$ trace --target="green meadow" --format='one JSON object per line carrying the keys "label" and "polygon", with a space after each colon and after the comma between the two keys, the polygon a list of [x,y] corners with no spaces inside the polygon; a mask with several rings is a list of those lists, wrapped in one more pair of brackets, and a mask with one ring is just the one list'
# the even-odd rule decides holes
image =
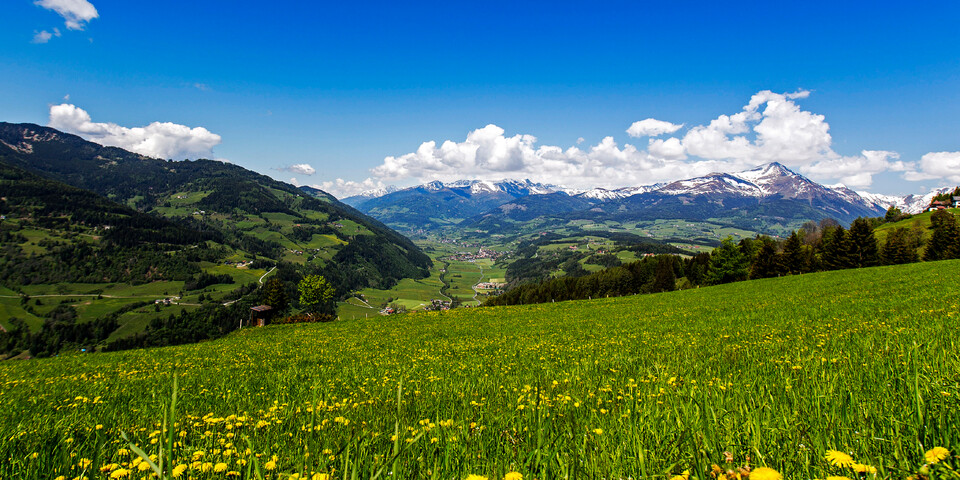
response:
{"label": "green meadow", "polygon": [[124,435],[166,473],[180,473],[179,478],[330,478],[334,479],[411,478],[463,479],[475,474],[494,480],[516,471],[526,478],[716,478],[716,469],[742,473],[765,465],[790,478],[905,478],[924,468],[945,474],[917,478],[952,478],[943,465],[957,466],[952,456],[929,468],[923,454],[938,446],[954,452],[960,445],[960,351],[955,333],[960,325],[960,291],[948,280],[960,269],[960,260],[783,277],[660,294],[512,307],[465,309],[310,324],[243,329],[217,341],[173,347],[0,363],[0,478],[150,478],[151,468],[124,439]]}

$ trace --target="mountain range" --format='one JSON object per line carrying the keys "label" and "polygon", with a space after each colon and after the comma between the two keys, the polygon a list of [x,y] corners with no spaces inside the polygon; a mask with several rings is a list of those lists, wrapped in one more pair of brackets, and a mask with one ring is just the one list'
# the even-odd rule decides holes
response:
{"label": "mountain range", "polygon": [[940,190],[921,195],[894,196],[857,192],[842,185],[830,186],[819,184],[777,162],[740,172],[718,173],[666,183],[613,189],[598,188],[581,190],[523,180],[484,181],[480,180],[464,180],[448,183],[436,181],[406,189],[386,188],[347,198],[343,201],[396,228],[404,229],[429,228],[456,225],[472,228],[504,228],[508,223],[528,221],[535,218],[548,217],[560,220],[584,219],[599,220],[635,220],[670,218],[693,220],[724,219],[735,224],[754,227],[773,224],[785,226],[828,217],[847,223],[860,216],[881,216],[891,205],[909,213],[919,213]]}

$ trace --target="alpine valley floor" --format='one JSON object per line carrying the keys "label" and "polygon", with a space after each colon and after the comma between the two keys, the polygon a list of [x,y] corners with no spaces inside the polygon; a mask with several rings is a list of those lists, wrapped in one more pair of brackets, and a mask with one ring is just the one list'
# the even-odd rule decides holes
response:
{"label": "alpine valley floor", "polygon": [[934,447],[960,448],[960,350],[955,333],[960,325],[960,293],[954,281],[960,260],[793,276],[652,295],[512,307],[453,310],[315,324],[244,329],[217,341],[174,347],[0,363],[0,478],[151,478],[151,468],[121,436],[143,450],[171,478],[330,478],[463,479],[472,474],[498,479],[517,471],[525,478],[670,478],[679,474],[708,480],[712,469],[772,467],[788,478],[903,478],[923,469],[958,465],[952,456],[929,468],[923,455]]}

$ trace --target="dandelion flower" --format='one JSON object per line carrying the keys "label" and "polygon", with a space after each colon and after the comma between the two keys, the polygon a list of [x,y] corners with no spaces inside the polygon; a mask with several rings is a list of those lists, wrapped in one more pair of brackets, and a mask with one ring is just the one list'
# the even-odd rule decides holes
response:
{"label": "dandelion flower", "polygon": [[230,467],[225,463],[220,462],[222,463],[217,463],[214,467],[214,472],[218,473],[226,471]]}
{"label": "dandelion flower", "polygon": [[482,476],[478,475],[470,474],[472,475],[468,475],[465,480],[487,480],[487,477]]}
{"label": "dandelion flower", "polygon": [[825,458],[831,465],[844,468],[850,467],[854,464],[853,458],[849,455],[843,452],[834,450],[828,450]]}
{"label": "dandelion flower", "polygon": [[949,457],[950,453],[946,448],[942,447],[935,447],[925,452],[924,456],[927,462],[931,464],[937,463]]}
{"label": "dandelion flower", "polygon": [[523,478],[522,474],[518,472],[508,472],[503,478],[503,480],[522,480]]}
{"label": "dandelion flower", "polygon": [[271,461],[267,461],[264,465],[264,468],[269,471],[275,470],[276,466],[276,462],[273,460],[269,460]]}
{"label": "dandelion flower", "polygon": [[173,468],[172,475],[175,478],[179,478],[188,468],[188,466],[184,464],[180,464]]}
{"label": "dandelion flower", "polygon": [[596,435],[601,435],[603,434],[603,430],[601,428],[597,428],[593,430],[593,433]]}
{"label": "dandelion flower", "polygon": [[853,480],[848,477],[844,476],[829,476],[825,479],[828,480]]}
{"label": "dandelion flower", "polygon": [[851,468],[857,473],[866,474],[874,474],[878,471],[875,467],[866,464],[854,463]]}
{"label": "dandelion flower", "polygon": [[327,474],[323,473],[315,473],[311,478],[311,480],[329,480],[329,476]]}
{"label": "dandelion flower", "polygon": [[771,468],[767,467],[758,467],[750,472],[749,477],[750,480],[782,480],[782,475],[777,471]]}

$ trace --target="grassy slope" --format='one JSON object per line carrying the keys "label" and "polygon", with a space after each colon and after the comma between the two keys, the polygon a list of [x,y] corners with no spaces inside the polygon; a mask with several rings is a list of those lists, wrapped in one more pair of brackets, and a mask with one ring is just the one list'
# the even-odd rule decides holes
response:
{"label": "grassy slope", "polygon": [[[6,432],[0,446],[0,478],[42,478],[78,474],[75,458],[91,458],[94,465],[131,459],[118,452],[121,430],[153,454],[147,437],[162,419],[161,400],[168,395],[172,371],[180,377],[181,458],[205,449],[205,460],[235,462],[221,453],[222,445],[248,435],[257,454],[279,456],[278,471],[304,473],[358,468],[363,479],[389,462],[395,422],[399,422],[404,450],[395,466],[395,478],[463,478],[470,472],[498,477],[517,469],[527,478],[584,478],[668,475],[685,469],[702,479],[711,463],[722,463],[723,451],[789,472],[788,478],[809,478],[851,472],[828,467],[822,459],[827,448],[852,452],[858,460],[879,467],[879,477],[898,477],[922,464],[922,451],[935,445],[960,448],[960,357],[954,333],[960,323],[960,293],[932,287],[960,269],[960,260],[785,277],[656,295],[516,307],[472,309],[320,324],[247,329],[218,341],[178,347],[0,364],[0,427]],[[397,405],[398,385],[402,380],[401,405]]]}

